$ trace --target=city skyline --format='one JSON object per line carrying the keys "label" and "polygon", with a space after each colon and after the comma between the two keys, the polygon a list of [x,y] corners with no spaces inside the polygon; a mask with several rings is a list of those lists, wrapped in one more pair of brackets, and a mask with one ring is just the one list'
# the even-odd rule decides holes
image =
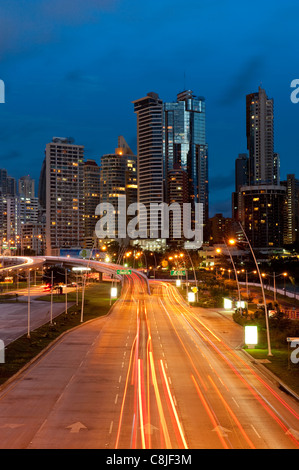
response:
{"label": "city skyline", "polygon": [[299,449],[299,174],[298,141],[299,83],[297,56],[299,2],[295,0],[281,2],[224,0],[164,0],[160,1],[118,0],[12,0],[0,2],[0,449],[101,450],[100,465],[129,465],[141,468],[179,464],[200,467],[202,451],[230,450]]}
{"label": "city skyline", "polygon": [[[221,213],[225,217],[231,217],[232,213],[232,207],[231,194],[234,190],[235,184],[235,168],[236,160],[242,155],[247,155],[248,149],[246,149],[243,154],[242,151],[233,158],[232,171],[230,177],[225,177],[224,175],[223,181],[220,181],[220,176],[211,175],[210,166],[210,160],[208,165],[209,197],[210,205],[209,212],[209,217],[212,217],[217,214]],[[18,181],[30,177],[35,183],[35,194],[37,196],[40,176],[43,164],[44,156],[40,163],[40,167],[26,173],[14,168],[13,173],[9,173],[9,161],[2,165],[2,169],[5,169],[9,178],[15,180],[16,188],[18,188]],[[101,167],[101,158],[106,156],[105,154],[101,154],[92,158],[86,154],[86,143],[79,143],[74,136],[68,137],[64,136],[63,138],[69,138],[73,140],[75,145],[83,146],[85,152],[84,161],[93,160]],[[221,201],[223,204],[223,199],[217,203],[215,197],[215,191],[217,193],[216,182],[224,189],[228,196],[227,201],[225,198],[225,206],[221,206]],[[285,168],[284,174],[280,168],[280,180],[286,180],[288,174],[298,174],[294,169],[296,165],[286,169],[283,160],[279,159],[280,166]],[[244,132],[246,137],[246,100],[249,95],[259,93],[253,91],[245,96],[244,103],[245,124],[244,122],[245,131]],[[167,106],[167,103],[160,98],[163,105]],[[44,153],[46,150],[46,146],[48,142],[44,142]],[[269,97],[269,100],[276,102],[273,97]],[[274,139],[277,140],[274,126]],[[277,120],[274,106],[275,121]],[[112,148],[107,154],[113,153]],[[50,142],[54,137],[53,135],[49,141]],[[185,90],[180,93],[188,92]],[[275,151],[272,155],[276,155]],[[259,86],[257,90],[261,88]],[[137,150],[135,154],[137,155]]]}
{"label": "city skyline", "polygon": [[[296,43],[297,31],[290,26],[284,34],[278,33],[281,22],[288,20],[292,24],[299,6],[290,1],[280,5],[271,5],[271,22],[268,13],[267,6],[251,2],[250,7],[231,0],[224,5],[217,1],[206,4],[191,1],[188,9],[181,11],[177,3],[165,1],[153,11],[134,1],[100,2],[96,7],[93,1],[87,1],[83,8],[78,1],[71,12],[66,0],[59,5],[55,2],[51,5],[31,0],[26,4],[26,12],[15,1],[2,8],[1,27],[3,42],[1,48],[1,76],[6,86],[6,101],[0,108],[1,142],[0,159],[8,162],[7,169],[10,174],[17,168],[16,179],[28,173],[37,181],[43,158],[44,146],[54,135],[73,136],[77,144],[85,146],[86,158],[100,160],[100,156],[113,151],[117,135],[124,135],[133,151],[137,152],[136,121],[131,102],[149,90],[156,91],[164,102],[174,102],[177,94],[184,89],[192,89],[196,95],[204,95],[207,105],[207,140],[209,144],[210,188],[210,215],[219,212],[230,215],[230,195],[233,189],[234,161],[237,155],[246,151],[245,112],[245,95],[256,91],[261,83],[270,98],[274,98],[276,151],[281,155],[281,179],[291,172],[298,174],[296,125],[299,109],[290,99],[290,85],[297,72],[292,55],[292,44]],[[249,10],[258,6],[260,14],[255,20],[256,34],[254,38],[249,33],[251,26],[247,20]],[[151,48],[152,34],[144,26],[148,26],[156,19],[155,39]],[[181,41],[172,43],[179,28]],[[224,172],[219,167],[224,158],[226,162]],[[195,24],[199,13],[201,18],[200,28]],[[148,51],[146,60],[142,54],[145,47]],[[38,18],[39,22],[33,23],[31,18]],[[117,116],[113,111],[116,105],[118,110]],[[163,41],[165,31],[168,40]],[[139,24],[142,17],[143,29]]]}

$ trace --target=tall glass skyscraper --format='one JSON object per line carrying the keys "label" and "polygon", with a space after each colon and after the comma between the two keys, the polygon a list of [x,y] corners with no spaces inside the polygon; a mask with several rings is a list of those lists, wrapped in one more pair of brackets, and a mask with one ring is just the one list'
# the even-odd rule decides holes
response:
{"label": "tall glass skyscraper", "polygon": [[[188,184],[188,203],[203,203],[203,209],[204,239],[207,239],[208,215],[208,146],[206,142],[206,115],[205,98],[194,95],[192,90],[187,90],[178,94],[176,102],[164,103],[163,108],[163,148],[164,178],[164,193],[166,202],[170,203],[170,183],[173,170],[179,168],[186,173]],[[176,202],[173,194],[173,189],[171,195],[172,202]],[[193,224],[195,223],[194,214],[193,212]]]}

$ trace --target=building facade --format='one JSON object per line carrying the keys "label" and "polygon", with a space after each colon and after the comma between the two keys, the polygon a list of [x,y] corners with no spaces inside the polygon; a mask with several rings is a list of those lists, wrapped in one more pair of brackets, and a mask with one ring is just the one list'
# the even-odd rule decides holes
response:
{"label": "building facade", "polygon": [[259,92],[246,95],[246,125],[247,147],[249,154],[249,185],[262,185],[260,184],[272,185],[279,184],[279,154],[274,152],[274,103],[273,99],[269,99],[266,94],[265,90],[259,87]]}
{"label": "building facade", "polygon": [[46,204],[46,255],[58,255],[60,249],[82,247],[84,235],[84,189],[83,180],[84,176],[83,172],[84,146],[80,145],[75,145],[72,139],[68,138],[53,138],[52,142],[46,145],[45,168]]}
{"label": "building facade", "polygon": [[[126,227],[132,217],[127,216],[127,209],[130,204],[137,203],[137,158],[122,136],[118,137],[118,147],[116,148],[114,153],[103,155],[101,158],[100,183],[100,202],[112,204],[114,209],[113,217],[118,215],[118,208],[121,203],[122,198],[124,202],[124,209],[126,212]],[[115,223],[115,238],[119,238],[118,217],[114,217]]]}
{"label": "building facade", "polygon": [[142,235],[143,240],[150,239],[158,239],[161,235],[161,217],[159,213],[150,219],[150,210],[151,204],[160,204],[164,202],[163,185],[163,147],[162,143],[163,127],[163,102],[156,93],[150,92],[144,97],[132,102],[134,105],[134,111],[137,116],[137,173],[138,195],[138,202],[144,206],[145,211],[140,210],[139,217],[139,230]]}
{"label": "building facade", "polygon": [[96,208],[100,202],[100,168],[95,160],[88,159],[84,163],[84,238],[86,247],[92,247],[94,243],[95,231],[96,224],[98,217],[96,214]]}
{"label": "building facade", "polygon": [[284,212],[284,245],[291,245],[299,242],[299,180],[295,178],[295,174],[287,174],[287,180],[282,182],[282,184],[286,189],[286,194]]}
{"label": "building facade", "polygon": [[[201,203],[203,207],[203,217],[204,239],[205,241],[208,237],[209,199],[208,178],[208,147],[206,141],[206,116],[205,99],[202,97],[195,96],[192,90],[187,90],[177,94],[177,102],[164,103],[163,110],[163,151],[164,173],[164,191],[166,202],[169,203],[169,187],[173,173],[173,170],[178,168],[186,173],[188,180],[188,201],[194,209],[194,203]],[[195,223],[200,222],[195,220],[195,212],[192,208],[192,228],[194,229]],[[172,201],[176,202],[174,198],[172,194]]]}
{"label": "building facade", "polygon": [[241,222],[251,244],[255,248],[259,248],[272,249],[281,247],[283,244],[284,224],[283,215],[286,190],[284,186],[268,185],[252,186],[245,186],[240,188],[242,204],[241,212],[242,216]]}

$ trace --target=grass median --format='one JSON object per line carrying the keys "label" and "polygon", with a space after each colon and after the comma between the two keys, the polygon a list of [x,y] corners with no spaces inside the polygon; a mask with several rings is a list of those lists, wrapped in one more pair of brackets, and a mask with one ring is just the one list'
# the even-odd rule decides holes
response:
{"label": "grass median", "polygon": [[[0,364],[0,386],[4,383],[35,357],[57,338],[63,333],[81,324],[81,305],[82,301],[81,292],[79,294],[79,298],[78,307],[76,304],[76,292],[72,292],[67,295],[67,302],[73,302],[72,306],[68,308],[67,314],[63,313],[53,319],[52,326],[49,322],[31,332],[29,339],[26,334],[5,347],[5,363]],[[109,282],[103,282],[86,286],[84,300],[84,309],[83,322],[98,318],[108,313],[115,300],[110,304],[110,288],[111,286]],[[65,302],[65,295],[53,294],[53,302]],[[51,295],[39,297],[37,300],[46,302],[50,302]]]}
{"label": "grass median", "polygon": [[[285,348],[271,349],[273,356],[269,357],[267,349],[245,349],[252,357],[258,361],[262,361],[263,365],[270,371],[274,374],[288,387],[292,390],[299,396],[299,363],[292,362],[291,357],[293,351],[294,353],[294,348],[289,350],[286,346]],[[297,352],[297,358],[299,355]]]}

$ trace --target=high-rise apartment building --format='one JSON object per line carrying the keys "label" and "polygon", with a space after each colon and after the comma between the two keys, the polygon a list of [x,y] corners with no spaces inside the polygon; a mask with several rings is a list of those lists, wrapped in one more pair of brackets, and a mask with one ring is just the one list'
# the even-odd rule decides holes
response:
{"label": "high-rise apartment building", "polygon": [[237,193],[240,189],[240,187],[248,185],[248,170],[249,170],[248,166],[249,164],[248,159],[248,155],[243,153],[244,154],[239,154],[237,159],[235,161],[235,190]]}
{"label": "high-rise apartment building", "polygon": [[284,222],[283,215],[285,196],[286,192],[285,187],[274,185],[255,185],[253,186],[245,186],[240,189],[242,196],[241,222],[250,242],[254,248],[266,248],[271,249],[283,246]]}
{"label": "high-rise apartment building", "polygon": [[8,250],[7,254],[12,254],[11,250],[17,249],[21,242],[21,229],[20,206],[20,202],[18,197],[0,195],[0,241],[1,245],[2,253],[6,252]]}
{"label": "high-rise apartment building", "polygon": [[265,90],[260,87],[258,93],[252,93],[246,96],[246,124],[247,146],[249,153],[249,185],[257,185],[266,184],[268,185],[279,184],[279,154],[275,154],[274,149],[274,104],[273,99],[269,99],[266,94]]}
{"label": "high-rise apartment building", "polygon": [[84,201],[83,168],[84,146],[80,145],[75,145],[73,139],[67,138],[53,138],[52,142],[46,145],[45,167],[46,205],[46,253],[49,255],[59,254],[59,249],[70,248],[78,248],[82,246],[84,235]]}
{"label": "high-rise apartment building", "polygon": [[6,169],[0,169],[0,194],[7,196],[14,197],[17,195],[16,186],[16,181],[14,177],[9,176]]}
{"label": "high-rise apartment building", "polygon": [[258,92],[246,95],[246,125],[247,147],[249,153],[248,164],[248,175],[246,175],[246,158],[238,158],[236,162],[236,190],[233,194],[233,218],[242,223],[249,240],[254,248],[263,248],[270,249],[281,247],[283,243],[283,219],[285,192],[285,188],[280,185],[280,159],[279,154],[274,152],[274,110],[273,99],[268,98],[264,89],[260,87]]}
{"label": "high-rise apartment building", "polygon": [[84,163],[84,224],[85,228],[84,231],[85,245],[91,247],[93,246],[93,241],[95,234],[95,228],[98,217],[95,213],[96,212],[96,208],[100,202],[100,168],[95,160],[88,159]]}
{"label": "high-rise apartment building", "polygon": [[[118,139],[118,147],[116,148],[114,153],[103,155],[101,158],[100,181],[100,203],[111,203],[115,211],[114,215],[118,215],[118,209],[121,198],[126,201],[124,207],[126,212],[129,205],[137,202],[137,158],[123,137],[121,135]],[[118,217],[115,217],[115,238],[119,237]],[[126,226],[132,217],[126,216]]]}
{"label": "high-rise apartment building", "polygon": [[237,221],[241,220],[240,208],[241,204],[240,197],[241,196],[240,189],[243,185],[244,186],[248,185],[249,181],[249,164],[248,155],[243,153],[238,155],[238,157],[235,161],[235,192],[232,193],[232,217]]}
{"label": "high-rise apartment building", "polygon": [[286,194],[284,212],[284,245],[291,245],[299,242],[299,179],[296,179],[294,174],[287,174],[287,180],[281,183],[286,189]]}
{"label": "high-rise apartment building", "polygon": [[164,201],[163,188],[163,121],[163,102],[156,93],[151,92],[144,97],[134,101],[134,111],[137,116],[137,150],[138,202],[144,205],[146,212],[140,210],[139,219],[139,230],[147,236],[142,238],[154,239],[161,238],[161,217],[159,213],[154,214],[150,222],[150,204],[160,204]]}
{"label": "high-rise apartment building", "polygon": [[27,223],[21,226],[21,254],[24,255],[28,254],[41,255],[45,255],[45,227],[43,223]]}
{"label": "high-rise apartment building", "polygon": [[18,193],[20,197],[31,198],[35,197],[35,180],[33,179],[28,175],[21,177],[18,181]]}
{"label": "high-rise apartment building", "polygon": [[[175,164],[173,169],[168,171],[167,192],[167,200],[169,204],[179,204],[182,209],[184,203],[189,203],[189,195],[188,176],[186,171],[180,168],[180,166]],[[184,230],[183,223],[183,217],[179,222],[176,218],[175,214],[170,211],[169,226],[169,244],[176,246],[183,245],[184,240],[183,235]],[[179,239],[175,237],[175,228],[180,228],[180,232],[183,236]]]}
{"label": "high-rise apartment building", "polygon": [[39,214],[39,207],[38,198],[36,197],[30,197],[21,196],[19,197],[20,211],[20,220],[22,225],[27,223],[34,224],[38,222]]}

